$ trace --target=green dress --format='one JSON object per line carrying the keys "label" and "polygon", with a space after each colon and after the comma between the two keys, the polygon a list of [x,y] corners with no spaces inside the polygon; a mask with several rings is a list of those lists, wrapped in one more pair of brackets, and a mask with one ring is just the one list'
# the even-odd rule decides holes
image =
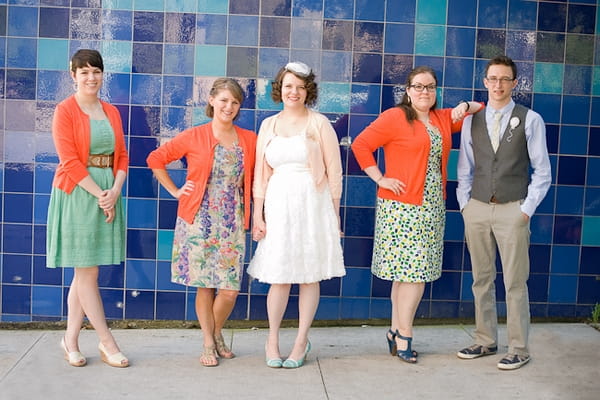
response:
{"label": "green dress", "polygon": [[[87,267],[120,264],[125,259],[125,230],[122,201],[120,196],[115,205],[115,217],[112,223],[105,223],[106,217],[98,205],[96,198],[84,189],[77,185],[71,193],[67,194],[62,190],[53,186],[48,210],[47,231],[47,256],[46,264],[48,268],[63,267]],[[112,154],[114,150],[114,133],[108,119],[102,120],[90,120],[91,128],[91,135],[90,154]],[[108,189],[112,187],[114,180],[112,168],[88,167],[87,169],[92,179],[103,189]]]}

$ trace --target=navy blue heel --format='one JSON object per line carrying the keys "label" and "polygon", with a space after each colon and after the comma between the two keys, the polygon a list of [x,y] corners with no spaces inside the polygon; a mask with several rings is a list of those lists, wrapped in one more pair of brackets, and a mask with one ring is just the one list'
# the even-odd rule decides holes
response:
{"label": "navy blue heel", "polygon": [[[396,336],[396,333],[390,329],[389,329],[387,333],[386,332],[386,337],[389,349],[390,355],[395,356],[397,352],[397,345],[395,340]],[[391,338],[387,335],[391,335]]]}
{"label": "navy blue heel", "polygon": [[413,364],[417,362],[417,357],[412,350],[412,337],[408,337],[401,335],[396,329],[395,336],[398,338],[407,342],[407,348],[404,350],[397,350],[396,355],[403,361]]}

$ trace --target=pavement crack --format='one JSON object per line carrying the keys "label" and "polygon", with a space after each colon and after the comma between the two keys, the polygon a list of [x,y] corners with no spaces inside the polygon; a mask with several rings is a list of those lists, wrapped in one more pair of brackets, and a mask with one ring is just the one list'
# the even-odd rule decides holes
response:
{"label": "pavement crack", "polygon": [[19,357],[13,364],[0,378],[0,383],[2,383],[11,373],[20,363],[32,350],[46,334],[47,333],[44,333],[38,337]]}
{"label": "pavement crack", "polygon": [[318,367],[319,372],[322,384],[326,399],[329,400],[329,396],[327,390],[327,388],[324,379],[323,372],[321,367],[319,358],[317,356],[316,360]]}

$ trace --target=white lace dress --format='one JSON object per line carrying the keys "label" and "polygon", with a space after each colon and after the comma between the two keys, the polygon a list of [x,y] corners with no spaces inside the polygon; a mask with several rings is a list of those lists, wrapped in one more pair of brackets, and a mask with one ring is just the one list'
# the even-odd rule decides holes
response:
{"label": "white lace dress", "polygon": [[266,235],[258,244],[257,249],[248,269],[249,275],[264,283],[310,283],[345,275],[338,221],[328,186],[319,193],[307,164],[306,134],[301,134],[290,137],[275,136],[265,148],[265,159],[274,170],[269,180],[265,196],[265,213]]}

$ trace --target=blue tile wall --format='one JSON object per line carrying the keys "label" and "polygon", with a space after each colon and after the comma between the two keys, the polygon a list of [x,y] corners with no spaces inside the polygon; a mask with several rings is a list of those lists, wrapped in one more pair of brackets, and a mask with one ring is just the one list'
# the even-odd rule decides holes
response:
{"label": "blue tile wall", "polygon": [[[533,108],[545,118],[553,175],[552,187],[531,222],[531,276],[529,282],[532,316],[588,317],[591,306],[600,301],[600,87],[600,6],[597,1],[453,0],[177,0],[76,0],[0,1],[0,321],[58,320],[66,317],[66,297],[73,270],[45,269],[45,226],[53,173],[58,161],[50,133],[54,105],[72,93],[67,60],[81,46],[100,49],[105,61],[105,82],[101,95],[121,111],[131,163],[124,192],[127,215],[127,260],[120,266],[102,266],[99,281],[108,318],[195,319],[194,290],[170,282],[170,259],[177,202],[158,184],[145,164],[146,155],[162,141],[189,127],[207,121],[204,111],[208,89],[216,77],[227,75],[238,79],[247,92],[238,124],[257,131],[261,121],[281,108],[270,99],[270,80],[282,65],[295,58],[312,65],[320,82],[318,109],[328,116],[341,140],[350,141],[382,111],[394,105],[410,68],[425,63],[436,70],[440,82],[439,103],[449,107],[464,99],[487,100],[481,77],[488,58],[504,52],[517,61],[520,75],[516,101]],[[374,278],[370,272],[375,211],[375,184],[363,174],[348,148],[343,146],[344,188],[341,216],[345,235],[342,241],[348,274],[344,277],[322,282],[318,319],[389,318],[389,282]],[[416,315],[421,318],[473,318],[470,259],[463,238],[463,225],[456,201],[456,162],[459,135],[455,135],[449,165],[447,211],[442,278],[428,285]],[[244,279],[232,319],[266,319],[266,285]],[[177,183],[185,181],[185,162],[175,163],[170,171]],[[501,274],[497,282],[498,314],[506,315]],[[297,291],[294,287],[285,318],[296,318]],[[248,239],[246,262],[250,260],[255,245]]]}

